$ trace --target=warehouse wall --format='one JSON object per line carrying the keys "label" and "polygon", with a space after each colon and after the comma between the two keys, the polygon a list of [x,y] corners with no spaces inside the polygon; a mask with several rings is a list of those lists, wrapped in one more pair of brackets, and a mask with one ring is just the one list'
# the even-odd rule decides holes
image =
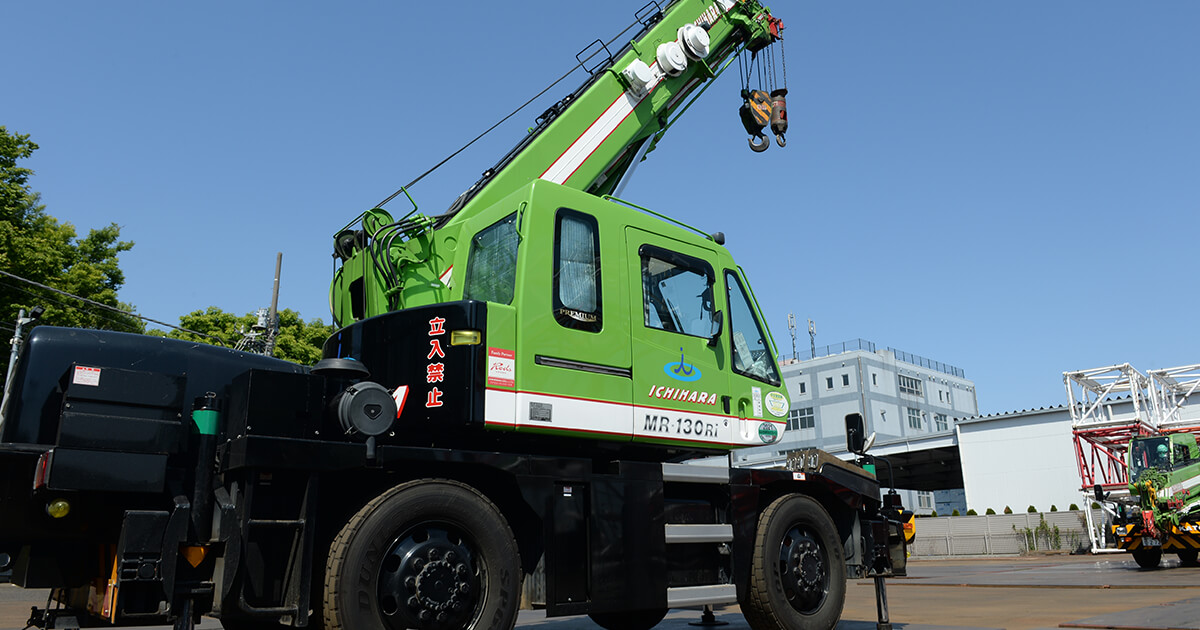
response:
{"label": "warehouse wall", "polygon": [[956,427],[968,508],[983,514],[990,507],[1000,514],[1005,506],[1010,506],[1014,512],[1025,512],[1030,504],[1042,511],[1048,511],[1053,504],[1063,511],[1072,503],[1083,506],[1086,500],[1080,492],[1080,478],[1075,460],[1070,417],[1065,406],[1050,409],[1023,412],[1006,416],[990,416],[959,421]]}

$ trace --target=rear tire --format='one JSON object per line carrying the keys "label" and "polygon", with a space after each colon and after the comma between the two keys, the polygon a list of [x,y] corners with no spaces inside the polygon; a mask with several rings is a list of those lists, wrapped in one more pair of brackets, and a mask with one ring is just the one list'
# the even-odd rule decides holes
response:
{"label": "rear tire", "polygon": [[517,548],[512,531],[495,505],[473,488],[457,482],[445,480],[420,480],[394,487],[368,503],[345,525],[331,546],[324,582],[324,622],[327,630],[399,630],[406,627],[424,630],[509,630],[514,626],[520,598],[521,575]]}
{"label": "rear tire", "polygon": [[1137,564],[1144,569],[1153,569],[1157,568],[1160,562],[1162,554],[1161,548],[1156,547],[1150,548],[1144,547],[1132,550],[1132,554]]}
{"label": "rear tire", "polygon": [[1199,551],[1194,549],[1179,552],[1178,554],[1180,562],[1180,566],[1189,567],[1193,567],[1200,566],[1200,562],[1198,562]]}
{"label": "rear tire", "polygon": [[667,614],[668,609],[656,609],[603,613],[594,613],[589,615],[593,622],[608,630],[649,630],[659,624]]}
{"label": "rear tire", "polygon": [[846,569],[842,544],[832,520],[826,511],[817,501],[802,495],[788,495],[774,500],[759,517],[747,599],[742,604],[743,613],[753,630],[828,630],[834,628],[842,612],[846,591]]}

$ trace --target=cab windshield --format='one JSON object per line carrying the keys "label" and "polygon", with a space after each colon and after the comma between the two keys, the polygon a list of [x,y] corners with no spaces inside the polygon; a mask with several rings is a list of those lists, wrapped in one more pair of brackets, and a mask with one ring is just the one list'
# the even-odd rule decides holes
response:
{"label": "cab windshield", "polygon": [[1129,465],[1130,481],[1136,480],[1145,469],[1156,468],[1163,471],[1167,471],[1171,469],[1169,437],[1156,437],[1152,438],[1135,439],[1131,444]]}

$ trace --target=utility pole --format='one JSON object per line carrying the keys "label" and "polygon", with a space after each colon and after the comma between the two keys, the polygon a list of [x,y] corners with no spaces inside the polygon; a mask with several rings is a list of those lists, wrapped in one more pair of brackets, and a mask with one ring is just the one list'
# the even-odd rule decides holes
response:
{"label": "utility pole", "polygon": [[277,335],[279,330],[277,309],[280,281],[282,256],[282,252],[277,252],[274,281],[271,304],[267,324],[267,339],[264,353],[268,356],[273,356],[273,352]]}
{"label": "utility pole", "polygon": [[19,311],[14,334],[10,342],[11,350],[4,386],[3,397],[0,401],[0,435],[2,435],[5,418],[7,414],[10,396],[13,388],[13,380],[21,346],[23,342],[22,337],[23,327],[37,320],[44,312],[42,305],[32,308],[30,315],[26,318],[26,312],[22,307]]}

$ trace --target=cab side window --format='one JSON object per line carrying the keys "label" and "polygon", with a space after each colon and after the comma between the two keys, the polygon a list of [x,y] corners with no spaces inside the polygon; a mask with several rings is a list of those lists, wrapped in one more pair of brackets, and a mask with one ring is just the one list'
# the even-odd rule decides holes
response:
{"label": "cab side window", "polygon": [[553,279],[553,313],[556,321],[564,327],[598,333],[602,328],[601,297],[600,253],[597,222],[594,217],[564,208],[558,211],[556,226]]}
{"label": "cab side window", "polygon": [[644,245],[639,249],[644,302],[644,322],[647,327],[704,338],[711,338],[713,334],[714,303],[713,296],[714,274],[710,265],[702,260],[650,245]]}
{"label": "cab side window", "polygon": [[733,371],[777,387],[780,383],[776,364],[765,336],[738,277],[730,271],[726,271],[727,296],[729,305]]}
{"label": "cab side window", "polygon": [[472,239],[466,274],[464,298],[506,304],[511,304],[514,296],[517,258],[519,240],[516,230],[516,214],[513,213],[477,233]]}

